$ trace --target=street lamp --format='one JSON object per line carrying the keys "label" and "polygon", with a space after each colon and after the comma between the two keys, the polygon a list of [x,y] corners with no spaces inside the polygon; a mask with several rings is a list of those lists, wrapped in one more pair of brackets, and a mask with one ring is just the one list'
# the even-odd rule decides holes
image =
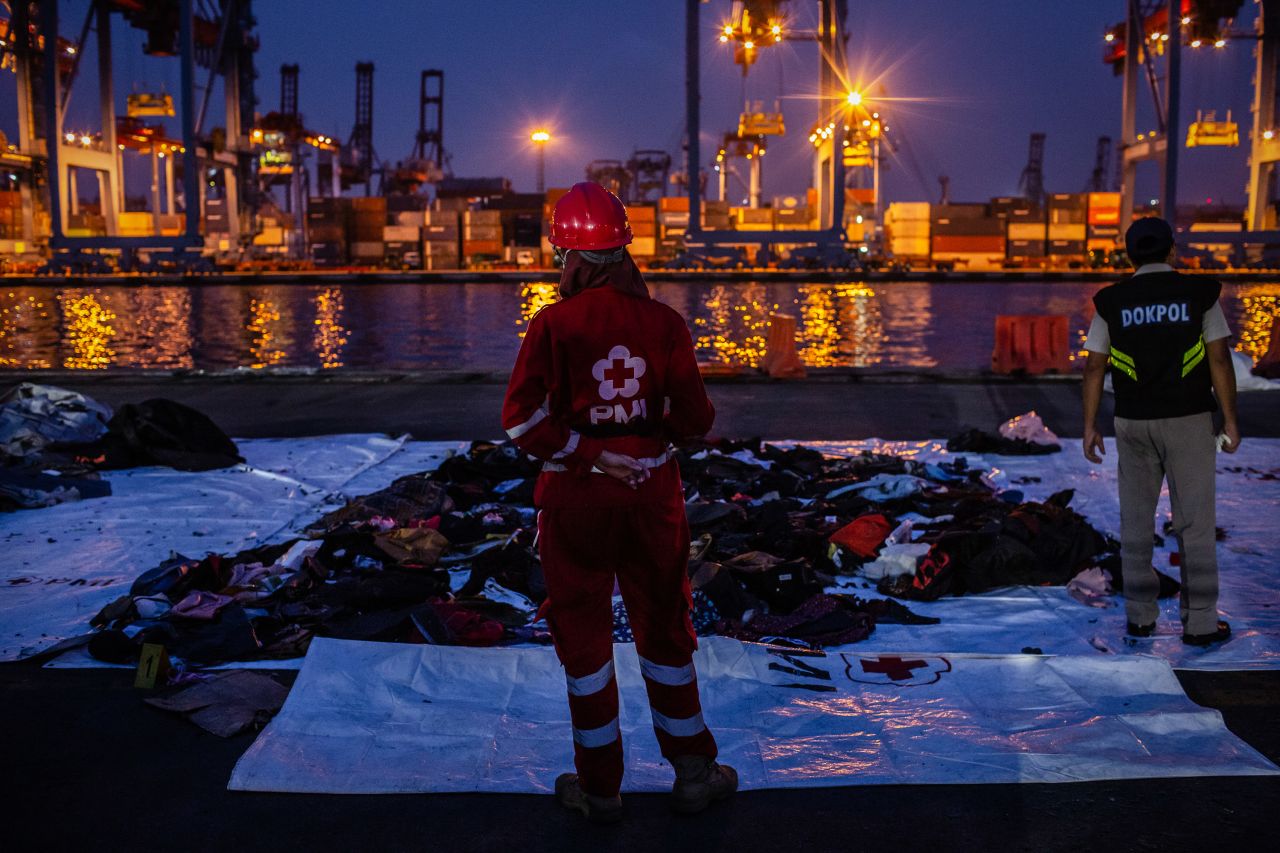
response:
{"label": "street lamp", "polygon": [[530,140],[534,143],[537,153],[537,193],[545,193],[545,148],[551,137],[549,131],[542,129],[537,129],[530,134]]}
{"label": "street lamp", "polygon": [[849,106],[857,106],[862,103],[863,97],[861,93],[854,91],[850,91],[845,98]]}

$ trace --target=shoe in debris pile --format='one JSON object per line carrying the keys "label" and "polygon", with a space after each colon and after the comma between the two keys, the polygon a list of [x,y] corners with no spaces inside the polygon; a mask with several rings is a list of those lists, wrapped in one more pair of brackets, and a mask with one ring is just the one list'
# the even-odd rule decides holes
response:
{"label": "shoe in debris pile", "polygon": [[705,810],[712,802],[727,799],[738,789],[738,775],[732,767],[719,764],[707,756],[682,756],[671,760],[677,776],[673,786],[671,804],[674,811],[684,814],[693,814]]}
{"label": "shoe in debris pile", "polygon": [[1225,641],[1231,636],[1230,624],[1225,621],[1219,620],[1215,631],[1204,634],[1190,634],[1184,633],[1182,639],[1184,644],[1196,646],[1206,646]]}
{"label": "shoe in debris pile", "polygon": [[581,812],[590,822],[603,824],[619,822],[622,818],[622,806],[620,796],[606,797],[599,797],[588,794],[582,790],[576,773],[564,773],[555,780],[555,795],[558,803],[566,808]]}

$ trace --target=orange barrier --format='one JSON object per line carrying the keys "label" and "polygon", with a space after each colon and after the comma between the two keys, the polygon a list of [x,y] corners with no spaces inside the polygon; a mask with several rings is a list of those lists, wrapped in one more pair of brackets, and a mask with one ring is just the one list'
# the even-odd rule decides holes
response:
{"label": "orange barrier", "polygon": [[997,315],[995,325],[995,345],[992,356],[992,371],[1001,374],[1021,373],[1038,374],[1049,372],[1064,373],[1069,372],[1068,319],[1065,315]]}
{"label": "orange barrier", "polygon": [[774,378],[805,378],[806,371],[796,348],[797,321],[795,315],[775,314],[770,316],[770,323],[765,355],[759,363],[759,368]]}
{"label": "orange barrier", "polygon": [[1272,377],[1280,375],[1280,315],[1273,320],[1268,349],[1257,362],[1253,370],[1256,375]]}

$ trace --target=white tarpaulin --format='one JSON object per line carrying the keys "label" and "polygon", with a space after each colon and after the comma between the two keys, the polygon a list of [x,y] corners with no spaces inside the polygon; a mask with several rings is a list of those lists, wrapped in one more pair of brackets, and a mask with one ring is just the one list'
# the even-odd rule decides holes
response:
{"label": "white tarpaulin", "polygon": [[[22,657],[89,630],[89,619],[108,602],[125,593],[135,577],[177,552],[199,558],[210,552],[231,553],[284,538],[329,508],[363,473],[401,451],[405,440],[367,434],[281,440],[243,440],[237,444],[248,463],[226,469],[195,473],[150,467],[105,473],[114,493],[108,497],[62,504],[49,508],[0,514],[0,661]],[[414,461],[432,468],[444,455],[445,447],[433,443],[430,462],[417,452]]]}
{"label": "white tarpaulin", "polygon": [[[466,448],[467,442],[406,442],[373,436],[334,436],[317,438],[241,441],[240,446],[250,465],[226,471],[195,474],[152,468],[108,474],[116,493],[113,497],[0,516],[0,660],[20,657],[86,631],[88,619],[139,575],[175,550],[194,557],[213,551],[224,553],[290,537],[343,498],[380,490],[401,475],[434,468],[449,452]],[[1059,587],[1015,587],[928,603],[909,602],[914,611],[943,620],[938,626],[882,625],[856,649],[1015,654],[1028,647],[1059,655],[1157,656],[1182,669],[1280,668],[1280,552],[1276,535],[1280,509],[1280,440],[1246,438],[1239,453],[1218,455],[1218,523],[1227,534],[1218,547],[1221,582],[1220,610],[1233,626],[1231,641],[1209,648],[1185,647],[1180,640],[1176,598],[1165,600],[1156,638],[1126,641],[1122,601],[1117,595],[1106,609],[1085,607]],[[1104,533],[1119,534],[1114,442],[1108,441],[1105,465],[1092,466],[1081,457],[1077,440],[1065,440],[1063,453],[1032,457],[967,456],[972,466],[992,470],[996,486],[1022,490],[1028,499],[1042,499],[1066,487],[1077,490],[1072,505]],[[806,442],[832,455],[873,449],[925,460],[950,458],[942,441]],[[81,650],[66,654],[50,665],[72,667],[101,665]],[[869,582],[842,578],[842,591],[878,598]],[[1170,566],[1171,537],[1156,553],[1157,565],[1176,578],[1178,569]],[[283,669],[297,663],[265,660],[247,665]],[[1160,521],[1167,517],[1167,499],[1161,498]]]}
{"label": "white tarpaulin", "polygon": [[[1058,782],[1179,776],[1275,774],[1280,770],[1226,729],[1218,712],[1197,706],[1185,696],[1168,663],[1150,658],[1007,656],[798,652],[710,637],[696,655],[705,718],[717,738],[722,760],[738,769],[743,789],[866,784],[916,784]],[[356,794],[436,792],[549,792],[555,776],[573,766],[563,671],[551,649],[480,649],[318,640],[314,642],[285,706],[235,766],[229,786],[233,790]],[[634,646],[615,646],[626,767],[625,791],[669,790],[671,773],[658,752]]]}

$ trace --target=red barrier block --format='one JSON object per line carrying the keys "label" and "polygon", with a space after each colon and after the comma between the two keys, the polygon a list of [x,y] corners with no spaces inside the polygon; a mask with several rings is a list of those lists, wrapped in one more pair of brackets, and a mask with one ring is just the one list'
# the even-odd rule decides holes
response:
{"label": "red barrier block", "polygon": [[1068,318],[1064,315],[997,315],[995,325],[995,344],[992,356],[992,370],[999,374],[1024,373],[1028,374],[1067,373],[1070,368],[1070,355],[1068,343]]}

